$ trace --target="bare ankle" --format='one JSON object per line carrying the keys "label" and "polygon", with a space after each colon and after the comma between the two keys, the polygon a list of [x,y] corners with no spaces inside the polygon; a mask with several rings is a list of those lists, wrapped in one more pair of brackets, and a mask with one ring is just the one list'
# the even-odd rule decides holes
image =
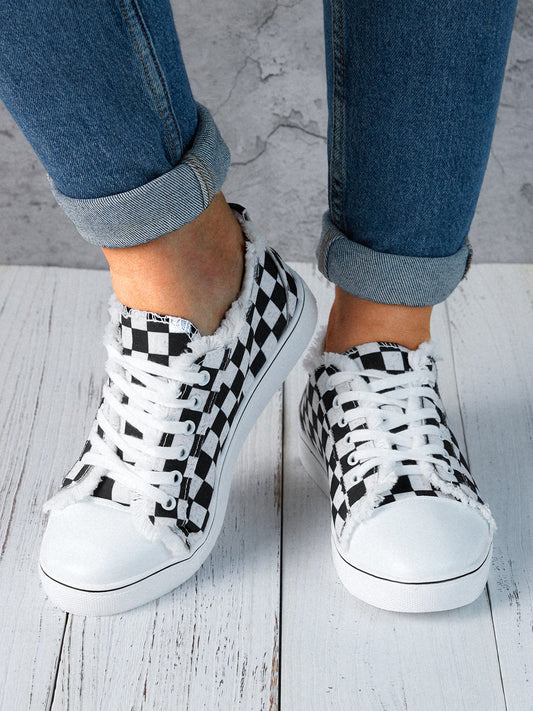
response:
{"label": "bare ankle", "polygon": [[398,343],[414,350],[423,342],[430,339],[430,322],[432,306],[416,307],[382,304],[355,297],[336,287],[335,300],[330,313],[325,344],[326,351],[341,353],[354,346],[376,341],[384,341]]}
{"label": "bare ankle", "polygon": [[212,333],[218,326],[228,308],[239,292],[242,279],[244,256],[244,243],[241,227],[220,192],[208,207],[197,219],[181,228],[148,243],[133,247],[103,250],[109,264],[114,291],[119,301],[132,308],[185,318],[193,322],[203,334]]}

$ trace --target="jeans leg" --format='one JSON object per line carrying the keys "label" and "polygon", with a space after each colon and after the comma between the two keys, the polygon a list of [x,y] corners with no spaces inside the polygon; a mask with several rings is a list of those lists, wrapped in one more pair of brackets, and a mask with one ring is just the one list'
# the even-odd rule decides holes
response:
{"label": "jeans leg", "polygon": [[328,101],[329,212],[324,216],[324,227],[317,253],[319,267],[326,277],[351,294],[377,302],[415,306],[432,305],[447,298],[464,275],[471,259],[468,236],[488,159],[515,11],[516,0],[443,0],[437,3],[420,0],[357,0],[324,0]]}
{"label": "jeans leg", "polygon": [[206,208],[220,188],[229,166],[229,153],[208,111],[193,100],[168,0],[93,0],[89,1],[51,0],[42,3],[31,0],[6,0],[0,4],[0,96],[46,168],[56,200],[86,240],[103,247],[130,246],[147,242],[190,222]]}

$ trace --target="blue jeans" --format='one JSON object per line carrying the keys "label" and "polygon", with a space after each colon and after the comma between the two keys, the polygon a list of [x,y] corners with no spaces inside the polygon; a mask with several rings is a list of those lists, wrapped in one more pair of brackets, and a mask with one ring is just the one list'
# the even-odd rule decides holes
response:
{"label": "blue jeans", "polygon": [[[351,294],[374,301],[418,306],[435,304],[447,297],[466,273],[471,256],[467,237],[487,163],[517,0],[442,0],[438,4],[421,0],[324,0],[328,101],[329,204],[317,253],[319,267],[326,277]],[[6,0],[0,4],[0,96],[44,165],[58,203],[86,240],[98,246],[120,247],[144,244],[197,218],[221,189],[231,158],[209,112],[192,98],[168,0],[94,0],[90,2]]]}

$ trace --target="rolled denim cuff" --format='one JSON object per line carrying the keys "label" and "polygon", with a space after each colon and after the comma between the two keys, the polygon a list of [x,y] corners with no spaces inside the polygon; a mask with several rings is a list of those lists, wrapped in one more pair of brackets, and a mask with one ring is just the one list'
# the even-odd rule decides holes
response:
{"label": "rolled denim cuff", "polygon": [[419,257],[379,252],[357,242],[351,240],[334,225],[328,213],[325,213],[323,220],[323,233],[317,249],[318,268],[325,277],[345,291],[357,297],[380,303],[413,306],[430,306],[445,300],[465,276],[470,266],[472,254],[470,243],[467,239],[458,251],[450,256],[434,257]]}
{"label": "rolled denim cuff", "polygon": [[153,180],[132,190],[99,198],[89,199],[75,199],[62,194],[49,177],[51,189],[57,202],[85,240],[100,247],[116,248],[133,246],[149,242],[194,220],[210,203],[222,186],[230,164],[230,153],[207,109],[198,103],[198,124],[193,143],[175,168]]}

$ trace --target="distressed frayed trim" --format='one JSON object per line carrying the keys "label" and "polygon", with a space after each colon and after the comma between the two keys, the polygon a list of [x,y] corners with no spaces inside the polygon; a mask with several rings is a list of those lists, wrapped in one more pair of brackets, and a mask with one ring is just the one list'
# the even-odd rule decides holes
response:
{"label": "distressed frayed trim", "polygon": [[130,504],[130,509],[133,521],[136,528],[148,541],[152,542],[161,541],[172,555],[179,557],[189,552],[189,547],[182,533],[176,527],[174,522],[167,525],[163,523],[156,525],[151,522],[149,516],[153,513],[152,509],[146,500],[139,496],[134,496]]}
{"label": "distressed frayed trim", "polygon": [[489,507],[485,504],[481,504],[454,485],[441,479],[434,469],[428,477],[431,484],[442,492],[451,496],[456,500],[477,510],[487,522],[492,534],[497,530],[497,526]]}
{"label": "distressed frayed trim", "polygon": [[49,512],[55,510],[61,510],[72,504],[77,503],[90,497],[101,481],[105,473],[105,469],[98,467],[93,467],[85,476],[69,485],[64,487],[46,502],[43,506],[43,512]]}
{"label": "distressed frayed trim", "polygon": [[[134,527],[150,542],[161,541],[173,555],[178,557],[189,552],[189,547],[181,532],[170,525],[155,525],[151,523],[149,517],[152,512],[147,502],[140,497],[133,497],[129,507]],[[60,511],[71,505],[90,499],[92,494],[99,484],[106,472],[103,468],[95,467],[84,477],[78,482],[74,482],[61,490],[44,504],[43,508],[44,512]]]}
{"label": "distressed frayed trim", "polygon": [[385,493],[391,489],[398,479],[398,475],[392,470],[390,473],[379,481],[379,485],[373,487],[367,490],[365,496],[349,509],[348,516],[341,529],[337,534],[340,546],[347,553],[351,537],[356,528],[363,522],[371,517],[383,500]]}
{"label": "distressed frayed trim", "polygon": [[[325,365],[326,367],[333,366],[339,370],[345,372],[361,372],[354,360],[347,355],[324,351],[326,331],[326,327],[321,327],[317,329],[305,356],[303,362],[304,367],[307,372],[311,374],[315,372],[318,367]],[[430,340],[422,343],[417,349],[410,349],[408,357],[410,365],[414,369],[429,358],[437,361],[442,359],[437,355],[434,341]]]}
{"label": "distressed frayed trim", "polygon": [[[341,548],[344,552],[348,552],[352,535],[360,524],[369,519],[382,502],[385,494],[396,484],[399,477],[394,471],[385,477],[379,480],[379,485],[371,488],[360,501],[350,508],[348,516],[337,536]],[[481,504],[454,485],[441,479],[434,469],[431,473],[423,472],[433,486],[444,494],[448,495],[460,503],[469,506],[478,512],[486,521],[492,535],[496,532],[497,526],[489,507],[485,504]]]}
{"label": "distressed frayed trim", "polygon": [[226,347],[229,342],[237,337],[243,325],[252,302],[252,293],[255,276],[255,260],[261,261],[265,248],[265,243],[263,235],[255,229],[252,223],[240,222],[246,238],[245,246],[244,273],[240,293],[236,300],[232,303],[225,315],[219,327],[214,334],[205,336],[191,341],[188,345],[194,360],[210,351],[220,348]]}

